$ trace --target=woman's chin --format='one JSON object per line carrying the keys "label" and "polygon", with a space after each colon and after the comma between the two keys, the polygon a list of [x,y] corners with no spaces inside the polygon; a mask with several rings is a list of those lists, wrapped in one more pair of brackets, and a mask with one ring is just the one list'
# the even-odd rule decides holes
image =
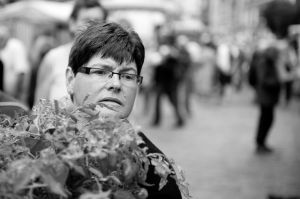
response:
{"label": "woman's chin", "polygon": [[122,113],[117,110],[109,109],[106,107],[101,107],[100,110],[100,116],[106,117],[117,118],[121,119],[124,118]]}

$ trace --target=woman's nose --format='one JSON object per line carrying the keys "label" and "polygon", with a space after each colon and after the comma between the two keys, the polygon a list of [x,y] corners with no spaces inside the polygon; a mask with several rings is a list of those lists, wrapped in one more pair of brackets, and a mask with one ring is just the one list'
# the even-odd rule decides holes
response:
{"label": "woman's nose", "polygon": [[108,89],[119,90],[121,89],[121,82],[119,74],[115,74],[115,73],[113,74],[108,78],[107,83]]}

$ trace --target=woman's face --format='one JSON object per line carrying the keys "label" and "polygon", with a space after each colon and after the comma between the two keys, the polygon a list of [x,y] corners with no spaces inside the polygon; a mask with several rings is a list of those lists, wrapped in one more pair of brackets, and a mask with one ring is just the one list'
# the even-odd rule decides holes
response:
{"label": "woman's face", "polygon": [[[94,103],[100,104],[100,112],[105,115],[112,116],[116,116],[123,119],[128,117],[132,110],[137,93],[139,87],[137,83],[124,84],[117,74],[115,74],[111,77],[105,78],[102,77],[97,74],[90,73],[90,74],[79,72],[75,76],[70,67],[68,67],[67,72],[67,85],[69,94],[73,96],[73,101],[75,105],[81,105],[85,104]],[[136,63],[127,63],[119,64],[111,58],[107,58],[103,59],[100,55],[94,55],[84,67],[100,69],[108,71],[112,71],[118,73],[138,74],[137,73]]]}
{"label": "woman's face", "polygon": [[84,28],[88,21],[94,20],[101,21],[105,21],[104,17],[105,17],[104,11],[99,7],[93,7],[91,8],[81,8],[83,9],[79,10],[78,15],[76,19],[71,19],[70,22],[70,28],[71,32],[75,34],[80,31]]}

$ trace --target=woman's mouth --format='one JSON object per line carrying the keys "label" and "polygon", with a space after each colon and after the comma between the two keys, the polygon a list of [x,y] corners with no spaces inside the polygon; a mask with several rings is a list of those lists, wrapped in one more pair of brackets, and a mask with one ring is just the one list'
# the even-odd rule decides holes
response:
{"label": "woman's mouth", "polygon": [[99,102],[104,103],[108,103],[121,105],[122,107],[123,103],[119,100],[120,99],[114,98],[108,97],[110,98],[104,98],[99,101]]}
{"label": "woman's mouth", "polygon": [[101,106],[102,105],[105,107],[112,109],[117,106],[123,106],[123,104],[119,99],[115,98],[104,98],[99,101],[98,100],[98,104]]}

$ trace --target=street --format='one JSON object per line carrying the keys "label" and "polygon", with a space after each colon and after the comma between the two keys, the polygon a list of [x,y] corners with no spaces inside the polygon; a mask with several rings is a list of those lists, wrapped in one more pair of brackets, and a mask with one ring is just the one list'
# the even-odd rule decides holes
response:
{"label": "street", "polygon": [[218,103],[213,101],[194,97],[192,102],[192,116],[188,117],[188,121],[185,127],[176,129],[173,125],[175,121],[172,110],[167,100],[164,98],[162,124],[158,127],[152,127],[150,124],[151,112],[145,113],[140,98],[132,119],[133,123],[139,124],[142,131],[170,158],[174,159],[177,164],[180,165],[185,172],[187,181],[190,184],[189,189],[193,199],[266,199],[272,195],[284,197],[300,197],[300,158],[299,154],[300,148],[300,103],[295,101],[288,107],[281,105],[277,108],[274,124],[269,136],[268,143],[274,150],[273,154],[263,155],[255,154],[254,136],[255,138],[256,123],[258,119],[258,108],[252,103],[253,95],[252,91],[246,89],[239,93],[232,91],[228,94],[222,103]]}

